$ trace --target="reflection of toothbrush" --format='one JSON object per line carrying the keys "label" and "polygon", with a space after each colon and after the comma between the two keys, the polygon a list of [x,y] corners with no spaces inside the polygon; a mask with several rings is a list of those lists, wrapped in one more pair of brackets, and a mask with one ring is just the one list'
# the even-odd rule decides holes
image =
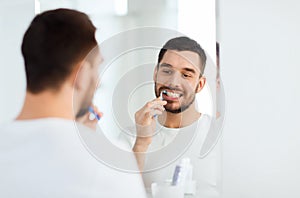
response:
{"label": "reflection of toothbrush", "polygon": [[163,100],[162,94],[167,94],[167,92],[168,91],[164,90],[160,93],[160,99]]}
{"label": "reflection of toothbrush", "polygon": [[97,120],[100,120],[101,117],[96,113],[92,107],[90,107],[88,108],[89,112],[93,114]]}
{"label": "reflection of toothbrush", "polygon": [[[163,99],[162,94],[166,94],[167,92],[168,91],[164,90],[160,93],[160,97],[159,97],[162,101]],[[154,118],[158,116],[156,115],[153,116]]]}

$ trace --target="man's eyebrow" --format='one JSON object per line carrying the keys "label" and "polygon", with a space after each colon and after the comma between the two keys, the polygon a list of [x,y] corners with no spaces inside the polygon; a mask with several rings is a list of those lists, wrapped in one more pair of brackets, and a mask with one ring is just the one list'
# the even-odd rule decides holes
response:
{"label": "man's eyebrow", "polygon": [[193,69],[189,68],[183,68],[183,70],[190,72],[194,74],[197,72]]}
{"label": "man's eyebrow", "polygon": [[167,63],[162,63],[158,65],[161,67],[171,67],[173,66]]}

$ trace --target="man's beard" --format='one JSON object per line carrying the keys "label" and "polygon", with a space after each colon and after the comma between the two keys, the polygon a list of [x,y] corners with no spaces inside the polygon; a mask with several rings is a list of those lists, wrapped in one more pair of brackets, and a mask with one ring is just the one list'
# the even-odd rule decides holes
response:
{"label": "man's beard", "polygon": [[93,91],[95,90],[91,89],[86,91],[88,92],[85,94],[85,98],[83,100],[81,105],[80,106],[79,110],[76,115],[76,119],[81,117],[85,115],[89,110],[90,105],[91,107],[93,96]]}
{"label": "man's beard", "polygon": [[[188,109],[194,102],[195,100],[196,90],[197,90],[199,85],[198,85],[195,90],[195,91],[191,97],[192,97],[190,101],[185,104],[181,104],[181,106],[179,108],[175,109],[171,109],[166,106],[164,106],[166,111],[171,113],[176,114],[181,113]],[[155,94],[157,98],[161,95],[160,94],[164,89],[175,90],[174,88],[165,86],[161,87],[160,90],[157,90],[157,85],[155,81],[155,88],[154,86],[155,92]]]}
{"label": "man's beard", "polygon": [[168,112],[175,114],[181,113],[186,110],[192,105],[195,100],[195,94],[194,94],[192,99],[191,102],[187,103],[189,104],[182,105],[177,109],[170,109],[165,107],[165,110]]}
{"label": "man's beard", "polygon": [[81,107],[77,113],[76,115],[76,119],[81,117],[85,115],[88,111],[89,106],[85,105],[83,106],[82,104]]}

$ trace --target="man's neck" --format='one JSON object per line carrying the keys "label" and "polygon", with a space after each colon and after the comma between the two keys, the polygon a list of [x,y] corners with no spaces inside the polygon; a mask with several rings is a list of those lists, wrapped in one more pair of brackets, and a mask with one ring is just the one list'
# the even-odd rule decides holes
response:
{"label": "man's neck", "polygon": [[193,123],[200,118],[201,114],[196,109],[194,104],[192,104],[189,108],[184,111],[180,113],[174,113],[166,112],[166,111],[160,116],[158,118],[159,123],[166,127],[171,128],[180,128],[191,125]]}
{"label": "man's neck", "polygon": [[17,120],[37,119],[42,118],[52,117],[68,119],[74,119],[72,105],[72,89],[63,89],[57,92],[49,91],[44,91],[37,94],[33,94],[27,91],[26,93],[25,100],[23,107],[19,115],[16,119]]}

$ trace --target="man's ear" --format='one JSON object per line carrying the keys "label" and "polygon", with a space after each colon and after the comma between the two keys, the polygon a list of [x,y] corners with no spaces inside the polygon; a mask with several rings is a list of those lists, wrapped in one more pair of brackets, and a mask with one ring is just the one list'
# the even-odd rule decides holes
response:
{"label": "man's ear", "polygon": [[89,65],[88,61],[82,61],[77,65],[75,70],[74,87],[77,90],[87,89],[86,88],[89,81],[89,68],[88,70]]}
{"label": "man's ear", "polygon": [[206,79],[203,75],[199,80],[198,86],[196,92],[197,93],[198,93],[202,90],[205,85],[206,81]]}

